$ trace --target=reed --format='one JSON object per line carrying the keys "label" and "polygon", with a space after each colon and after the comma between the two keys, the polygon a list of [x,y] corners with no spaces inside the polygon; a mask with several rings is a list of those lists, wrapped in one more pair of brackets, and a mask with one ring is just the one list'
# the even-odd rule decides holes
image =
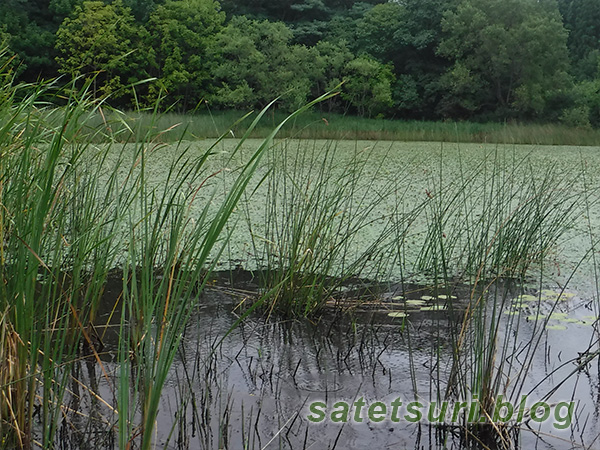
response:
{"label": "reed", "polygon": [[[425,121],[394,119],[372,119],[322,112],[314,109],[286,124],[278,136],[306,139],[353,140],[423,142],[451,142],[497,144],[567,145],[580,146],[596,146],[600,139],[600,131],[592,128],[580,128],[559,124],[477,122]],[[189,114],[163,113],[156,122],[152,117],[152,112],[138,111],[119,112],[103,117],[98,113],[89,124],[99,126],[107,120],[115,123],[114,134],[119,139],[129,138],[129,129],[137,129],[157,132],[170,128],[175,122],[181,125],[177,128],[173,128],[161,138],[166,142],[177,142],[184,134],[189,138],[198,139],[217,138],[223,134],[229,133],[229,137],[243,136],[250,122],[236,122],[241,115],[240,111],[211,111],[207,109],[202,109]],[[271,130],[287,116],[283,112],[271,111],[252,130],[251,137],[262,138],[268,136]]]}
{"label": "reed", "polygon": [[[466,413],[461,428],[466,445],[476,443],[499,448],[512,448],[520,424],[505,425],[492,422],[498,396],[517,404],[528,374],[541,347],[550,315],[542,312],[542,307],[553,311],[564,297],[565,287],[552,299],[543,299],[540,293],[548,281],[547,275],[550,256],[566,231],[571,227],[577,215],[585,211],[584,199],[589,200],[590,191],[583,197],[578,184],[582,174],[576,169],[561,169],[552,165],[541,171],[533,167],[528,156],[517,158],[513,152],[496,150],[486,155],[471,171],[461,170],[458,179],[445,180],[442,155],[438,169],[431,177],[432,188],[429,203],[425,209],[427,224],[417,269],[428,273],[428,280],[438,293],[450,295],[468,289],[468,299],[446,301],[447,314],[437,320],[450,321],[450,332],[432,339],[431,361],[436,370],[432,372],[432,387],[429,393],[433,401],[478,401],[479,408],[474,414],[475,418],[484,417],[484,423],[468,423]],[[518,300],[522,294],[537,288],[538,301],[528,302]],[[526,334],[526,323],[531,315],[541,317]],[[440,354],[438,348],[447,344],[451,352],[450,358]]]}
{"label": "reed", "polygon": [[[207,172],[207,161],[214,157],[217,142],[198,155],[180,141],[169,166],[165,184],[156,185],[147,164],[161,149],[161,133],[153,127],[119,129],[109,119],[96,126],[88,121],[108,115],[109,108],[88,96],[89,82],[79,90],[52,82],[35,85],[13,85],[9,80],[0,87],[0,250],[2,281],[0,285],[0,354],[3,359],[0,377],[1,446],[8,448],[55,447],[58,430],[73,412],[65,404],[74,394],[67,391],[77,362],[86,357],[94,359],[116,400],[113,411],[117,416],[117,439],[121,449],[135,445],[145,449],[155,445],[155,426],[162,390],[197,296],[228,240],[226,225],[276,134],[284,124],[325,98],[327,94],[290,115],[267,136],[241,165],[237,162],[240,149],[267,109],[259,113],[226,162],[237,168],[227,193],[217,193],[208,181],[220,174]],[[96,312],[111,268],[121,267],[123,290],[112,310],[119,319],[118,374],[108,373],[100,355],[102,343],[95,331]],[[157,106],[150,119],[156,124],[160,117]],[[51,101],[63,104],[58,109]]]}
{"label": "reed", "polygon": [[320,143],[316,141],[308,145],[303,141],[284,141],[270,151],[266,179],[267,188],[263,223],[254,223],[249,212],[247,222],[252,239],[253,257],[259,267],[258,278],[264,295],[261,299],[269,313],[275,311],[291,316],[305,317],[317,314],[328,303],[335,305],[351,296],[359,303],[375,293],[377,286],[371,282],[386,276],[392,263],[395,231],[393,218],[397,212],[394,195],[401,189],[402,174],[386,175],[384,170],[385,156],[375,165],[371,156],[374,148],[363,149],[357,146],[350,155],[337,150],[335,142]]}
{"label": "reed", "polygon": [[[152,444],[152,438],[162,390],[192,311],[190,304],[206,282],[206,276],[215,267],[216,259],[210,259],[215,248],[217,259],[227,245],[227,233],[223,234],[230,216],[238,204],[278,131],[285,123],[328,96],[324,95],[292,114],[274,129],[243,165],[230,188],[213,213],[210,208],[210,200],[200,209],[201,213],[191,220],[190,213],[198,191],[213,174],[204,173],[204,165],[218,144],[218,141],[199,157],[188,157],[185,149],[169,169],[166,183],[158,190],[149,190],[145,182],[145,152],[142,144],[135,160],[139,176],[131,178],[139,182],[139,192],[130,221],[131,230],[127,263],[124,267],[124,279],[132,280],[124,292],[124,303],[130,306],[123,316],[135,325],[129,328],[129,340],[132,344],[136,378],[132,380],[142,404],[142,427],[133,434],[141,434],[141,448],[149,448]],[[252,130],[251,126],[230,155],[228,163],[233,163]],[[127,367],[131,349],[120,354],[121,366]],[[195,187],[184,195],[186,185]],[[127,377],[129,372],[122,370],[121,377]],[[260,115],[252,123],[258,123]]]}
{"label": "reed", "polygon": [[[0,347],[3,355],[0,409],[2,413],[1,430],[4,445],[25,448],[33,446],[51,447],[63,413],[62,401],[73,361],[78,358],[82,346],[94,347],[88,328],[114,255],[111,236],[102,207],[103,199],[98,197],[98,185],[93,170],[86,166],[83,156],[89,149],[87,143],[76,143],[76,137],[81,129],[83,113],[100,106],[86,100],[88,84],[75,94],[50,82],[33,86],[5,84],[1,87],[3,101],[0,122],[0,227],[2,286],[0,293],[0,308],[3,317]],[[48,110],[41,98],[54,95],[69,98],[65,108]],[[33,414],[39,414],[40,429],[34,428]]]}

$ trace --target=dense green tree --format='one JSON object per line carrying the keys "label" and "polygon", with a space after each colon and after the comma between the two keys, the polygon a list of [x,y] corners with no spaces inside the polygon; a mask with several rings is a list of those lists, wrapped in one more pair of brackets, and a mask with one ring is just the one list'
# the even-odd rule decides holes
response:
{"label": "dense green tree", "polygon": [[74,14],[63,22],[56,35],[56,48],[59,54],[57,61],[62,73],[77,77],[82,75],[93,77],[93,90],[95,95],[111,94],[116,97],[124,92],[119,92],[125,84],[137,81],[140,75],[140,67],[144,63],[138,59],[144,55],[135,47],[141,32],[134,24],[134,20],[130,10],[122,5],[121,0],[115,0],[111,5],[100,1],[86,1],[80,6],[76,7]]}
{"label": "dense green tree", "polygon": [[[316,78],[312,88],[312,95],[315,97],[327,92],[332,91],[339,87],[346,77],[348,64],[356,58],[344,42],[336,43],[328,41],[320,41],[315,47],[322,69],[320,76]],[[345,105],[351,106],[348,102],[343,102],[341,96],[333,96],[324,103],[319,104],[319,108],[326,108],[328,112],[346,112]]]}
{"label": "dense green tree", "polygon": [[134,16],[138,22],[145,23],[147,22],[151,14],[156,8],[158,4],[165,3],[160,0],[124,0],[124,4],[131,9]]}
{"label": "dense green tree", "polygon": [[579,79],[586,79],[590,80],[594,78],[600,77],[600,2],[597,0],[559,0],[558,5],[564,20],[566,29],[569,31],[568,43],[575,76]]}
{"label": "dense green tree", "polygon": [[147,27],[150,37],[150,46],[152,50],[153,66],[151,73],[160,81],[153,85],[150,94],[150,100],[159,95],[159,91],[165,89],[170,98],[178,102],[181,110],[193,108],[205,97],[213,82],[209,69],[212,63],[209,55],[216,44],[216,35],[221,30],[225,17],[218,3],[212,0],[167,0],[163,5],[159,5],[151,15]]}
{"label": "dense green tree", "polygon": [[323,40],[336,43],[343,43],[351,47],[354,52],[357,38],[357,30],[359,23],[367,12],[375,5],[359,2],[355,4],[343,14],[335,14],[327,24],[327,29],[324,34]]}
{"label": "dense green tree", "polygon": [[571,93],[572,103],[569,107],[565,108],[560,116],[560,120],[570,126],[585,127],[600,127],[600,77],[592,80],[585,80],[580,82],[575,85]]}
{"label": "dense green tree", "polygon": [[421,78],[411,70],[415,56],[419,59],[426,56],[413,54],[413,38],[410,27],[410,18],[405,5],[397,2],[376,5],[365,12],[363,16],[358,20],[354,29],[356,34],[352,47],[357,54],[367,54],[383,63],[391,63],[393,68],[396,80],[391,87],[396,110],[402,115],[407,110],[417,109],[422,102],[419,93],[420,88],[419,83]]}
{"label": "dense green tree", "polygon": [[[95,88],[98,95],[111,93],[112,100],[129,84],[152,76],[156,80],[138,88],[138,97],[149,103],[164,94],[182,110],[194,109],[204,98],[223,108],[259,108],[278,96],[278,107],[290,109],[344,82],[340,95],[318,106],[323,109],[369,115],[385,114],[404,118],[539,118],[586,126],[600,126],[597,85],[600,74],[600,3],[596,0],[287,0],[107,0],[0,0],[0,38],[10,47],[13,71],[19,80],[28,81],[64,74],[96,74]],[[569,59],[576,82],[574,89],[569,76]],[[225,30],[225,12],[230,21]]]}
{"label": "dense green tree", "polygon": [[[229,17],[236,15],[244,15],[252,19],[276,21],[284,22],[293,32],[293,42],[306,45],[314,45],[327,35],[331,34],[331,22],[343,20],[356,7],[362,10],[367,9],[375,4],[387,2],[384,0],[284,0],[280,1],[262,0],[222,0],[222,4]],[[340,30],[345,28],[340,26]]]}
{"label": "dense green tree", "polygon": [[455,11],[447,11],[442,23],[446,35],[439,47],[440,53],[454,62],[442,81],[447,93],[440,108],[448,115],[470,116],[474,113],[493,113],[501,116],[539,117],[544,114],[548,101],[569,89],[567,35],[555,5],[534,0],[463,0]]}
{"label": "dense green tree", "polygon": [[286,25],[280,22],[258,21],[239,16],[233,18],[218,36],[215,47],[215,61],[212,71],[215,90],[210,99],[211,103],[221,107],[248,109],[264,106],[275,98],[280,97],[278,104],[285,109],[295,109],[306,101],[312,86],[321,78],[322,66],[317,52],[304,46],[291,44],[292,32]]}
{"label": "dense green tree", "polygon": [[408,24],[407,16],[405,7],[399,3],[393,2],[377,5],[365,12],[363,17],[357,21],[356,28],[356,38],[353,44],[354,50],[358,53],[366,53],[382,62],[393,62],[399,57],[398,50],[407,45],[409,39]]}
{"label": "dense green tree", "polygon": [[56,53],[54,47],[56,33],[60,24],[67,15],[71,14],[76,4],[81,0],[3,0],[0,4],[0,25],[11,35],[10,46],[17,55],[19,62],[19,72],[22,80],[33,81],[41,77],[55,76],[57,72],[57,66],[55,60]]}
{"label": "dense green tree", "polygon": [[390,2],[360,9],[361,5],[355,6],[352,13],[344,18],[334,19],[331,26],[332,32],[328,35],[330,39],[347,42],[355,54],[368,54],[382,63],[392,63],[396,80],[392,87],[395,109],[394,115],[427,118],[433,118],[440,94],[440,78],[449,65],[448,61],[436,54],[441,37],[441,19],[445,11],[455,6],[456,0],[404,0],[400,2]]}
{"label": "dense green tree", "polygon": [[347,64],[345,68],[345,83],[343,87],[342,96],[345,99],[354,107],[359,116],[363,116],[372,117],[382,113],[391,107],[393,102],[392,99],[391,87],[394,77],[390,67],[382,64],[368,56],[364,55],[354,59]]}
{"label": "dense green tree", "polygon": [[443,93],[443,89],[440,82],[441,77],[448,69],[450,65],[449,61],[439,55],[437,50],[442,39],[442,17],[446,12],[456,8],[458,0],[403,0],[406,11],[407,33],[402,51],[395,63],[398,68],[397,73],[397,80],[394,91],[394,99],[403,116],[408,116],[427,119],[438,118],[437,106]]}

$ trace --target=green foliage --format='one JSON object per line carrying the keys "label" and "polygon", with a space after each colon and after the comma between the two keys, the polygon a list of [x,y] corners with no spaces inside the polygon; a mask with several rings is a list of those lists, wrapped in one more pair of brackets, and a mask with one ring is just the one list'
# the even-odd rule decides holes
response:
{"label": "green foliage", "polygon": [[210,64],[209,53],[217,44],[215,38],[222,27],[225,17],[217,2],[212,0],[191,0],[181,1],[167,0],[164,4],[157,7],[151,15],[147,27],[150,37],[150,50],[153,69],[149,72],[159,80],[151,87],[149,101],[153,101],[160,96],[161,90],[166,90],[170,98],[178,103],[178,109],[185,110],[195,107],[205,96],[212,81],[212,76],[209,70]]}
{"label": "green foliage", "polygon": [[[331,22],[346,23],[345,19],[352,16],[356,17],[356,11],[363,11],[379,3],[385,3],[385,0],[366,0],[362,1],[348,0],[294,0],[280,1],[258,0],[222,0],[223,7],[230,17],[243,15],[249,18],[258,20],[283,21],[293,32],[293,42],[306,45],[314,45],[327,36],[331,36]],[[347,28],[343,25],[339,30]]]}
{"label": "green foliage", "polygon": [[[328,41],[320,41],[315,47],[323,68],[320,78],[317,78],[313,88],[314,90],[313,95],[334,90],[344,81],[348,63],[354,59],[354,55],[348,48],[344,42],[336,43]],[[322,106],[326,106],[329,112],[336,111],[343,111],[344,107],[341,96],[336,96],[323,103]]]}
{"label": "green foliage", "polygon": [[447,91],[444,97],[444,113],[451,115],[460,114],[468,116],[475,112],[491,112],[500,116],[517,115],[524,117],[538,117],[544,113],[548,100],[569,88],[568,67],[568,55],[566,45],[567,34],[563,27],[557,9],[531,0],[463,0],[455,11],[450,11],[445,14],[442,24],[446,35],[439,47],[439,52],[455,63],[441,82]]}
{"label": "green foliage", "polygon": [[591,126],[600,127],[600,79],[593,79],[595,80],[583,81],[575,85],[571,93],[573,97],[573,105],[562,113],[560,120],[567,125],[585,128]]}
{"label": "green foliage", "polygon": [[117,0],[110,5],[100,1],[87,1],[76,8],[73,16],[64,20],[57,33],[56,48],[60,54],[57,58],[61,73],[68,74],[75,78],[84,75],[93,79],[93,94],[99,96],[112,94],[113,98],[124,94],[122,89],[126,83],[138,81],[139,74],[143,72],[140,52],[133,49],[139,49],[139,36],[144,34],[135,26],[131,11],[122,4],[121,0]]}
{"label": "green foliage", "polygon": [[357,2],[345,14],[333,16],[328,24],[328,28],[325,33],[324,40],[338,43],[342,42],[348,45],[353,45],[356,39],[356,31],[358,23],[365,13],[371,9],[373,6],[362,2]]}
{"label": "green foliage", "polygon": [[62,20],[73,11],[74,6],[80,0],[53,0],[49,1],[39,0],[26,1],[20,0],[6,0],[0,3],[0,28],[4,28],[12,37],[10,44],[13,51],[18,55],[19,63],[19,76],[22,80],[31,81],[37,80],[40,76],[51,77],[57,74],[57,66],[55,60],[56,53],[54,49],[55,35]]}
{"label": "green foliage", "polygon": [[162,1],[148,0],[124,0],[124,4],[131,9],[132,12],[137,21],[143,23],[147,22],[151,14],[159,3],[163,3]]}
{"label": "green foliage", "polygon": [[281,22],[274,22],[250,20],[244,17],[234,17],[217,37],[215,44],[215,61],[212,71],[215,88],[213,95],[209,97],[210,103],[220,107],[247,109],[264,106],[277,97],[279,105],[286,110],[292,110],[305,103],[314,83],[322,77],[323,65],[318,56],[318,52],[313,48],[291,44],[292,34],[291,30]]}
{"label": "green foliage", "polygon": [[56,16],[61,17],[66,17],[72,13],[75,8],[77,4],[82,2],[79,0],[50,0],[48,8],[51,13]]}
{"label": "green foliage", "polygon": [[558,5],[564,19],[565,27],[569,31],[568,42],[571,58],[573,62],[573,71],[575,76],[579,79],[589,79],[597,78],[600,74],[599,66],[600,64],[600,9],[596,0],[559,0]]}
{"label": "green foliage", "polygon": [[[337,43],[322,41],[312,48],[291,43],[293,35],[290,29],[280,22],[258,21],[235,16],[217,37],[215,46],[218,50],[212,70],[214,77],[213,81],[217,86],[213,94],[209,97],[210,103],[222,108],[250,109],[263,106],[278,96],[278,105],[285,110],[293,110],[306,101],[309,95],[317,96],[320,92],[329,91],[344,83],[341,99],[329,99],[328,110],[352,109],[362,116],[370,117],[384,112],[392,105],[391,86],[393,75],[389,67],[366,55],[356,58],[343,42]],[[339,100],[345,100],[345,105]]]}
{"label": "green foliage", "polygon": [[[584,198],[589,194],[579,192],[578,181],[585,175],[583,170],[556,166],[538,167],[529,154],[522,158],[516,151],[496,149],[489,153],[484,150],[475,158],[478,162],[466,170],[461,154],[457,155],[461,171],[447,180],[441,152],[438,171],[432,167],[431,182],[434,188],[426,206],[428,228],[424,246],[419,254],[421,270],[431,274],[431,284],[445,293],[455,289],[458,279],[465,279],[469,286],[465,306],[448,301],[446,313],[458,325],[445,328],[431,343],[432,355],[439,355],[440,343],[449,343],[450,369],[435,372],[431,388],[438,396],[437,400],[476,398],[479,410],[475,417],[486,417],[488,423],[469,423],[465,414],[461,427],[480,445],[483,439],[506,442],[507,427],[489,424],[499,393],[512,398],[514,405],[526,385],[525,378],[542,344],[548,317],[542,327],[524,328],[525,318],[533,309],[534,315],[541,315],[542,295],[525,307],[521,301],[510,303],[515,293],[530,287],[532,274],[536,285],[541,286],[552,278],[545,264],[553,249],[575,223],[577,216],[587,209]],[[558,306],[557,299],[565,291],[562,286],[550,302],[551,312]],[[438,356],[435,363],[441,365],[443,359]]]}
{"label": "green foliage", "polygon": [[[595,0],[506,0],[412,0],[394,1],[372,0],[293,0],[278,2],[263,0],[30,0],[4,0],[0,5],[0,28],[15,56],[17,80],[30,81],[66,74],[74,77],[95,74],[94,89],[97,95],[111,94],[111,103],[132,104],[134,92],[122,88],[146,79],[156,79],[143,86],[137,85],[135,94],[138,104],[150,105],[163,96],[180,111],[195,110],[204,99],[221,108],[259,108],[279,96],[277,107],[291,110],[348,78],[350,91],[317,107],[333,111],[429,120],[438,118],[509,119],[580,122],[586,111],[577,92],[573,92],[569,73],[578,81],[592,81],[600,77],[600,11]],[[370,64],[356,57],[371,59],[389,68],[393,77],[377,76],[361,97],[358,81]],[[366,103],[366,95],[373,96],[370,107]]]}
{"label": "green foliage", "polygon": [[403,115],[420,115],[433,116],[439,95],[439,79],[448,66],[448,62],[435,53],[441,37],[441,19],[444,12],[453,6],[456,1],[438,0],[409,0],[402,2],[392,2],[376,5],[356,13],[356,17],[331,22],[334,29],[339,28],[331,39],[341,39],[348,42],[352,51],[358,55],[367,54],[385,64],[391,62],[397,82],[392,84],[393,98],[396,111]]}
{"label": "green foliage", "polygon": [[357,53],[366,53],[382,62],[395,61],[399,56],[397,51],[407,44],[409,37],[407,15],[405,7],[399,3],[391,2],[378,5],[367,11],[361,19],[357,22],[356,33],[356,40],[354,44],[354,48]]}
{"label": "green foliage", "polygon": [[356,110],[359,116],[364,116],[371,117],[384,112],[388,108],[392,106],[392,102],[391,85],[394,78],[393,74],[390,68],[367,56],[361,56],[347,63],[345,68],[347,75],[346,83],[343,87],[342,97],[347,100]]}

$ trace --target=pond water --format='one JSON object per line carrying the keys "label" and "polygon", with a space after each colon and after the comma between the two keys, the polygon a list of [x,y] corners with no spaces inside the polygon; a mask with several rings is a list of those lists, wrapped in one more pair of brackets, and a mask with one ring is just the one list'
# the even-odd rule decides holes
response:
{"label": "pond water", "polygon": [[[239,272],[232,287],[225,272],[215,277],[219,281],[201,294],[165,388],[160,405],[155,441],[160,447],[197,449],[299,448],[482,448],[475,442],[464,442],[457,429],[440,427],[426,422],[411,423],[406,405],[418,398],[425,406],[421,409],[427,416],[427,401],[445,390],[452,361],[452,350],[449,336],[460,324],[472,293],[467,286],[456,286],[449,296],[428,286],[392,285],[381,301],[363,304],[351,314],[341,314],[338,308],[330,308],[317,323],[309,320],[279,320],[254,313],[236,327],[241,302],[256,288],[249,273]],[[551,308],[553,292],[547,291],[518,295],[509,284],[497,287],[509,294],[501,322],[505,325],[512,312],[523,308],[516,352],[522,352],[521,361],[527,361],[526,349],[533,337],[542,339],[526,373],[508,384],[507,393],[521,382],[520,391],[528,395],[528,406],[539,399],[554,407],[561,402],[576,402],[568,421],[565,407],[541,424],[526,419],[511,435],[510,448],[592,448],[600,433],[600,408],[598,360],[578,368],[575,360],[589,347],[594,352],[595,333],[591,325],[597,319],[590,299],[568,290],[552,312],[556,316],[537,332],[540,323],[527,315],[530,302],[540,302],[541,309]],[[104,347],[102,370],[93,358],[79,364],[70,390],[75,393],[68,404],[72,411],[85,411],[63,423],[62,448],[117,448],[114,434],[109,430],[116,419],[109,405],[114,397],[117,370],[116,357],[118,340],[115,327],[98,328]],[[362,422],[353,421],[355,410],[351,410],[346,424],[325,419],[316,424],[308,420],[310,402],[324,402],[332,413],[337,402],[352,404],[362,398],[366,401]],[[375,401],[391,405],[398,397],[405,403],[394,423],[390,412],[382,422],[369,421],[366,409]],[[99,316],[100,323],[112,311],[108,300]],[[108,297],[119,289],[117,281],[107,290]],[[405,318],[389,313],[404,311]],[[571,371],[576,373],[563,383]],[[555,425],[569,425],[556,430]]]}
{"label": "pond water", "polygon": [[[549,418],[541,423],[526,418],[508,437],[504,447],[562,449],[599,447],[600,382],[597,358],[590,358],[598,348],[597,318],[598,307],[595,251],[587,252],[598,237],[600,218],[597,207],[600,167],[599,148],[542,147],[518,146],[502,151],[504,177],[543,179],[546,167],[554,166],[561,177],[572,177],[570,198],[582,196],[581,209],[553,250],[552,261],[524,284],[516,285],[504,281],[475,289],[458,281],[442,289],[430,285],[415,268],[393,264],[385,268],[387,284],[380,286],[377,298],[343,314],[353,304],[331,305],[320,319],[284,320],[255,313],[233,327],[257,288],[251,272],[238,270],[229,282],[226,270],[200,295],[174,363],[161,400],[155,443],[168,448],[291,448],[481,448],[499,446],[497,442],[466,440],[456,427],[431,425],[425,420],[413,423],[407,409],[401,410],[401,420],[370,420],[364,412],[376,401],[390,407],[396,399],[426,403],[444,397],[457,366],[469,378],[464,385],[477,383],[479,356],[491,350],[484,346],[454,360],[452,343],[478,298],[487,304],[481,327],[497,326],[496,377],[508,399],[516,406],[524,393],[528,395],[526,407],[543,400],[550,408]],[[386,199],[372,215],[384,217],[400,208],[403,212],[444,192],[439,190],[467,172],[490,170],[484,162],[498,147],[473,144],[396,143],[369,149],[368,156],[380,170],[363,173],[363,177],[398,179],[401,194]],[[116,423],[115,402],[117,326],[96,328],[104,347],[101,365],[90,359],[78,364],[71,388],[70,409],[84,414],[73,414],[63,425],[61,441],[64,448],[109,448],[117,446],[113,429]],[[263,263],[251,247],[256,235],[266,241],[265,202],[270,198],[265,186],[253,187],[254,195],[237,212],[238,225],[228,244],[220,269],[240,266],[254,271]],[[402,255],[410,265],[422,250],[428,216],[415,219],[415,228],[406,237]],[[342,401],[352,406],[364,399],[362,421],[353,420],[355,411],[351,410],[345,423],[329,420]],[[106,320],[119,294],[119,281],[107,288],[106,309],[98,314],[98,324]],[[371,142],[338,143],[343,155],[367,150]],[[377,227],[366,227],[353,244],[360,248],[372,240]],[[211,181],[217,187],[230,184],[234,169]],[[563,402],[575,402],[568,421],[557,409]],[[160,185],[163,159],[154,158],[156,185]],[[225,156],[233,144],[227,141],[220,148]],[[295,142],[289,151],[300,152],[304,148]],[[309,409],[312,402],[321,402],[321,407]],[[253,223],[250,235],[244,224]],[[311,143],[313,149],[325,144]]]}
{"label": "pond water", "polygon": [[[269,227],[289,218],[282,181],[257,183],[275,167],[280,168],[281,176],[303,181],[307,187],[303,188],[307,194],[318,177],[318,170],[324,165],[332,177],[326,181],[328,189],[335,189],[353,164],[361,166],[358,182],[351,182],[353,191],[343,191],[344,195],[354,195],[353,214],[358,215],[368,205],[378,203],[369,213],[370,223],[360,223],[361,227],[351,238],[352,254],[363,252],[379,235],[394,214],[402,220],[425,202],[448,201],[451,214],[446,219],[444,234],[459,233],[467,226],[467,215],[473,226],[483,213],[479,209],[489,189],[509,190],[514,197],[507,205],[514,208],[528,199],[526,190],[533,188],[532,181],[538,189],[557,189],[558,210],[562,201],[579,201],[573,213],[575,219],[561,236],[552,253],[552,264],[547,264],[543,271],[549,279],[588,292],[596,292],[594,267],[590,262],[590,243],[598,240],[600,227],[600,147],[588,147],[409,142],[375,143],[371,141],[329,141],[288,139],[276,142],[264,158],[248,191],[231,218],[232,230],[224,253],[219,259],[219,269],[227,269],[241,266],[251,271],[264,265],[263,247],[270,237]],[[203,185],[195,194],[191,209],[191,217],[200,212],[207,202],[217,207],[242,167],[261,141],[251,139],[244,142],[240,151],[231,158],[238,141],[227,138],[212,149],[214,156],[207,160]],[[426,281],[422,273],[411,265],[418,260],[432,218],[430,212],[423,211],[409,223],[402,250],[402,263],[395,262],[369,271],[369,277],[397,280]],[[160,187],[167,182],[167,168],[185,148],[192,155],[199,155],[211,148],[214,141],[192,141],[178,146],[158,146],[149,153],[146,164],[147,178],[152,186]],[[275,196],[280,194],[278,210],[269,210],[268,206]],[[451,198],[454,193],[461,193],[461,199]],[[505,183],[499,189],[492,184]],[[121,151],[115,147],[115,155]]]}

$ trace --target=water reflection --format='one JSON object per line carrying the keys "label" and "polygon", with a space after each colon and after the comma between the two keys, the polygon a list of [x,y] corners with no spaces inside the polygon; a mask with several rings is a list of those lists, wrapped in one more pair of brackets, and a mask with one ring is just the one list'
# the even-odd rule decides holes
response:
{"label": "water reflection", "polygon": [[[585,299],[571,297],[559,307],[577,321],[565,322],[566,330],[546,329],[525,314],[520,315],[518,338],[513,325],[508,334],[501,328],[497,338],[500,343],[515,338],[512,367],[498,365],[505,374],[508,398],[518,398],[520,392],[555,405],[560,401],[576,400],[574,424],[563,431],[554,428],[551,421],[540,424],[531,421],[507,430],[506,441],[498,443],[492,438],[482,444],[485,433],[468,441],[458,427],[442,427],[419,423],[364,420],[360,422],[334,423],[329,420],[313,423],[307,419],[309,403],[319,401],[331,406],[340,401],[352,404],[362,397],[367,404],[379,401],[389,405],[399,397],[406,403],[417,399],[433,400],[444,396],[454,365],[450,334],[458,332],[474,293],[466,287],[457,287],[448,293],[418,286],[392,286],[381,304],[357,309],[353,315],[343,315],[333,308],[318,321],[302,320],[266,320],[260,315],[253,315],[232,330],[240,314],[236,307],[243,297],[219,288],[207,288],[200,297],[164,391],[158,418],[156,444],[170,448],[210,449],[283,448],[295,449],[314,448],[448,448],[453,449],[497,447],[566,449],[579,446],[593,448],[600,431],[599,416],[600,395],[597,359],[585,365],[586,349],[594,350],[596,336],[592,326],[581,319],[589,314]],[[91,357],[76,364],[71,380],[65,417],[60,434],[61,448],[115,448],[117,419],[115,410],[118,367],[116,363],[117,327],[98,328],[106,350],[102,356],[102,367]],[[507,284],[495,288],[504,291],[503,322],[507,324],[519,294]],[[111,313],[114,324],[119,321],[108,301],[105,310],[99,310],[99,319]],[[388,312],[404,308],[407,317],[391,317]],[[537,339],[542,339],[534,356],[526,354]],[[435,301],[444,307],[428,309]],[[573,371],[574,376],[562,382]]]}

